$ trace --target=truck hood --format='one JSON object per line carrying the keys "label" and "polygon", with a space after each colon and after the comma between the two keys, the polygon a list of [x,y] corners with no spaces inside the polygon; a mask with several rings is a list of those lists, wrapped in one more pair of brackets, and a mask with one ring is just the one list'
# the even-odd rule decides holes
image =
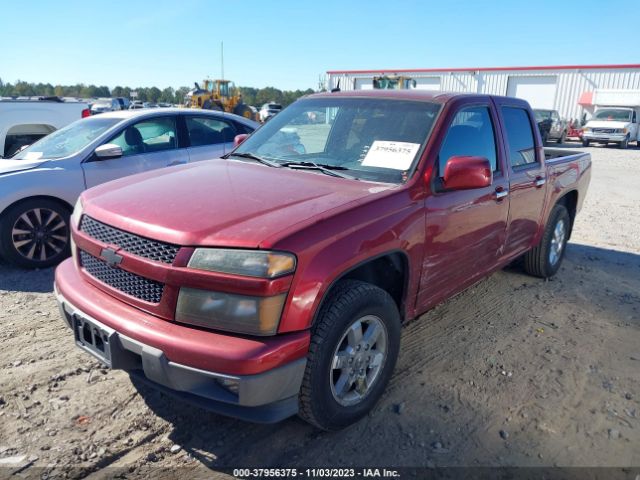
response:
{"label": "truck hood", "polygon": [[343,208],[365,197],[380,195],[398,186],[338,178],[308,171],[299,171],[231,160],[212,160],[183,166],[166,168],[125,178],[88,190],[83,196],[85,214],[112,226],[153,239],[184,246],[202,246],[271,247],[263,243],[267,238],[272,244],[280,234],[294,230],[296,225],[311,219],[318,221],[331,210]]}
{"label": "truck hood", "polygon": [[39,159],[37,160],[22,160],[0,159],[0,175],[36,168],[46,162],[46,160]]}
{"label": "truck hood", "polygon": [[630,126],[630,122],[618,121],[590,121],[584,126],[591,128],[627,128]]}

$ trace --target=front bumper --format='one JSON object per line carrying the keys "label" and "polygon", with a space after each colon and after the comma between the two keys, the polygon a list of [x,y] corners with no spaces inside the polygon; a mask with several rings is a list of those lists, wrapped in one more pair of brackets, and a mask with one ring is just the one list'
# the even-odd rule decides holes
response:
{"label": "front bumper", "polygon": [[627,138],[627,134],[600,133],[588,132],[583,132],[583,137],[582,135],[583,140],[587,140],[597,142],[623,142]]}
{"label": "front bumper", "polygon": [[[191,345],[188,335],[193,332],[210,345],[208,364],[217,364],[228,367],[230,359],[243,364],[237,353],[246,354],[255,351],[256,343],[263,345],[258,358],[269,358],[269,353],[287,351],[280,337],[288,337],[288,341],[296,341],[296,334],[275,337],[269,340],[228,336],[182,326],[156,318],[125,305],[84,282],[77,287],[78,291],[69,289],[77,272],[71,262],[65,261],[56,272],[55,292],[61,314],[67,326],[72,329],[77,346],[89,353],[114,369],[121,369],[166,393],[206,409],[245,420],[270,423],[279,421],[297,413],[298,405],[297,398],[306,364],[306,355],[289,358],[280,357],[280,362],[273,368],[262,366],[262,371],[249,374],[239,374],[212,368],[204,368],[180,362],[180,352]],[[157,332],[162,326],[172,332],[171,347],[156,341],[150,333]],[[227,338],[226,346],[236,343],[237,350],[216,350],[223,338]],[[254,370],[259,367],[246,365],[255,362],[255,356],[248,355],[244,360],[244,369]],[[100,314],[101,308],[106,308],[110,315]],[[226,361],[220,357],[226,354]]]}

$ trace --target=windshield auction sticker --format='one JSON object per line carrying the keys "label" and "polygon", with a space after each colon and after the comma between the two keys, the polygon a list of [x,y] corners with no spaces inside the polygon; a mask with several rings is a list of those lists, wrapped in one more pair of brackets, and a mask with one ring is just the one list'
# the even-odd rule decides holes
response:
{"label": "windshield auction sticker", "polygon": [[374,141],[371,147],[368,151],[361,165],[364,166],[379,167],[400,170],[408,170],[421,144],[414,143],[385,141]]}

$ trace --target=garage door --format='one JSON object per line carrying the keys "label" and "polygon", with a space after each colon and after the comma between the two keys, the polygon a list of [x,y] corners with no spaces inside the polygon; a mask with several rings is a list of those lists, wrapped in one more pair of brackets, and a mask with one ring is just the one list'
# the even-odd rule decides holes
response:
{"label": "garage door", "polygon": [[373,82],[372,78],[356,78],[355,81],[355,89],[358,90],[363,89],[361,90],[366,90],[373,89]]}
{"label": "garage door", "polygon": [[440,86],[440,77],[426,77],[424,78],[414,78],[416,82],[415,89],[428,90],[437,91],[441,89]]}
{"label": "garage door", "polygon": [[528,101],[533,108],[553,109],[556,91],[557,80],[557,76],[511,76],[508,81],[507,96],[520,98]]}

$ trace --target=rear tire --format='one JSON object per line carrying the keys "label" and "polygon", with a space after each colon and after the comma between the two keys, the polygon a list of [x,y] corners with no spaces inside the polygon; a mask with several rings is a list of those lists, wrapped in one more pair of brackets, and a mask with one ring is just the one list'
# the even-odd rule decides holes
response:
{"label": "rear tire", "polygon": [[371,410],[381,396],[392,375],[399,351],[401,322],[396,304],[387,292],[371,284],[355,280],[343,280],[335,286],[324,301],[313,329],[306,368],[299,396],[299,416],[316,427],[325,430],[339,430],[359,420]]}
{"label": "rear tire", "polygon": [[8,262],[18,267],[30,269],[37,268],[46,268],[55,265],[70,255],[69,234],[70,211],[66,206],[53,200],[36,198],[24,201],[8,209],[0,219],[0,254]]}
{"label": "rear tire", "polygon": [[233,113],[242,117],[253,120],[253,113],[251,109],[245,104],[238,104],[235,108]]}
{"label": "rear tire", "polygon": [[531,275],[542,278],[549,278],[556,274],[561,265],[571,229],[571,218],[567,210],[564,205],[558,204],[553,207],[551,212],[541,240],[539,244],[524,255],[524,270]]}

